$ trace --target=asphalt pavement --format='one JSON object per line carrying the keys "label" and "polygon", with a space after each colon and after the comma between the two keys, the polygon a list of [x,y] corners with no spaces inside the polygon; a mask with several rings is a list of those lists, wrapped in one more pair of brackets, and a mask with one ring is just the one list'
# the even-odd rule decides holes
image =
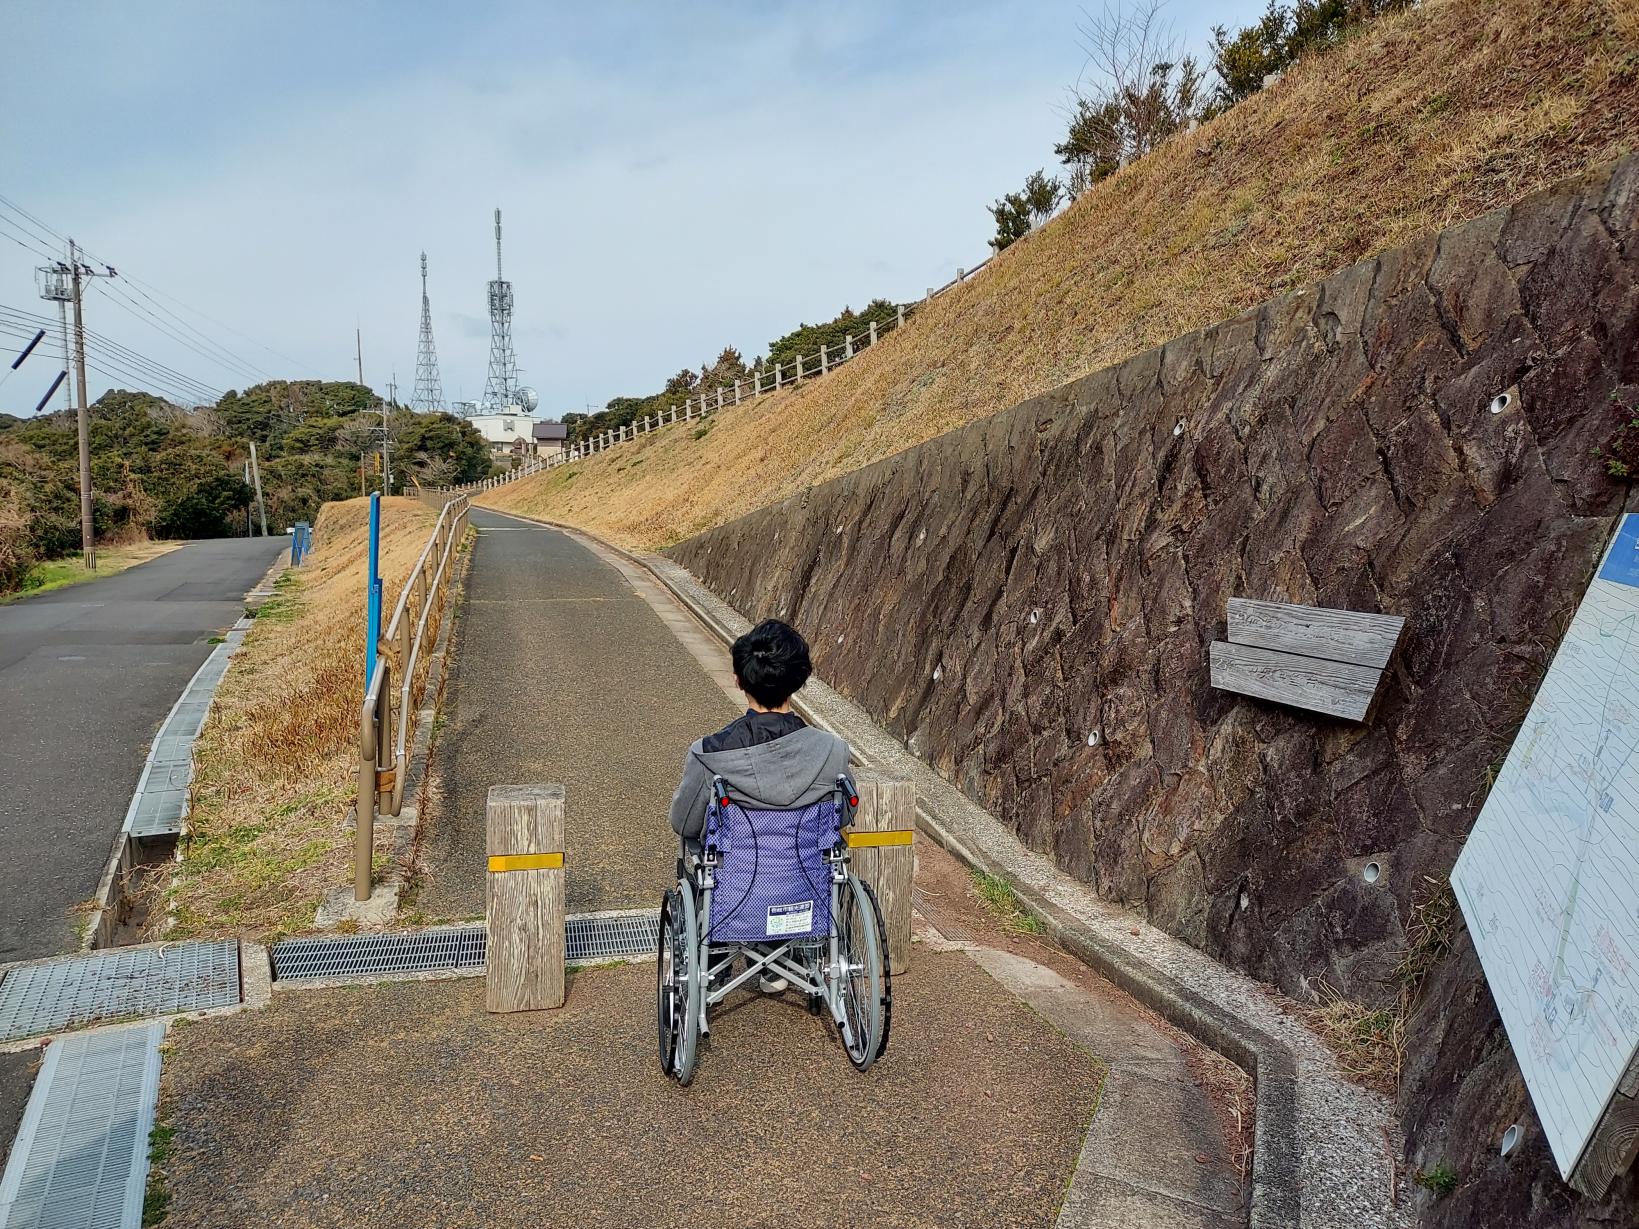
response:
{"label": "asphalt pavement", "polygon": [[458,918],[482,915],[486,858],[485,799],[491,785],[559,783],[566,789],[567,902],[570,912],[656,906],[677,854],[666,811],[690,741],[725,725],[739,712],[660,618],[615,569],[564,533],[475,508],[476,545],[456,621],[440,731],[431,757],[434,789],[425,846],[426,880],[414,901],[429,917]]}
{"label": "asphalt pavement", "polygon": [[78,939],[74,908],[93,896],[142,769],[153,735],[211,649],[210,641],[244,613],[243,599],[286,547],[282,538],[212,540],[192,543],[121,573],[0,606],[0,926],[0,963],[50,956],[74,949]]}

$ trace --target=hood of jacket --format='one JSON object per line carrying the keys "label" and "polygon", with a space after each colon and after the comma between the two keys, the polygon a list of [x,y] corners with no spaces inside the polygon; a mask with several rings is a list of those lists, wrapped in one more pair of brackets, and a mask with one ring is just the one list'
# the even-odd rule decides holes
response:
{"label": "hood of jacket", "polygon": [[735,798],[768,809],[783,809],[810,805],[834,790],[837,776],[847,770],[848,752],[846,744],[833,733],[806,726],[778,738],[751,746],[706,752],[697,742],[691,752],[709,775],[722,777]]}

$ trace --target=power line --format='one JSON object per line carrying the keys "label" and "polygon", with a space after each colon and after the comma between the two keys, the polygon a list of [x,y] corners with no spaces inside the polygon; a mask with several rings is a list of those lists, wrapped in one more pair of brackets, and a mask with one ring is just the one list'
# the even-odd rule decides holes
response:
{"label": "power line", "polygon": [[[128,289],[197,338],[204,344],[225,357],[232,365],[261,380],[270,380],[276,378],[268,372],[241,358],[215,341],[152,298],[137,285],[133,284]],[[124,293],[127,287],[120,287],[120,294]],[[118,284],[110,283],[110,288]]]}
{"label": "power line", "polygon": [[[246,376],[254,383],[262,382],[255,370],[241,367],[236,369],[197,345],[169,327],[152,313],[124,298],[105,293],[104,297],[122,310],[135,317],[146,317],[150,326],[198,356],[237,375]],[[104,289],[104,285],[100,283],[93,288],[100,291]]]}
{"label": "power line", "polygon": [[[266,379],[273,379],[271,375],[220,343],[144,292],[148,291],[175,304],[182,309],[235,335],[302,371],[310,370],[308,365],[273,349],[128,272],[122,272],[120,280],[130,284],[130,290],[191,334],[226,358],[211,358],[220,365]],[[1,194],[0,204],[66,246],[67,239],[39,218]],[[50,241],[35,233],[30,228],[14,224],[16,228],[49,245]],[[108,266],[112,264],[82,247],[81,251],[90,259]]]}
{"label": "power line", "polygon": [[[102,374],[118,378],[133,378],[162,387],[171,394],[182,393],[181,400],[214,402],[220,400],[221,392],[213,387],[163,364],[87,328],[85,334],[103,366],[93,363],[89,364]],[[0,322],[10,323],[15,327],[24,324],[36,327],[48,327],[55,322],[44,316],[0,304]],[[117,373],[104,369],[117,364],[122,370]]]}
{"label": "power line", "polygon": [[[0,231],[0,236],[8,239],[36,255],[48,260],[58,260],[60,257],[42,249],[33,243],[16,237],[16,235],[5,231]],[[34,238],[25,228],[16,225],[6,218],[0,216],[0,226],[10,226],[13,230]]]}

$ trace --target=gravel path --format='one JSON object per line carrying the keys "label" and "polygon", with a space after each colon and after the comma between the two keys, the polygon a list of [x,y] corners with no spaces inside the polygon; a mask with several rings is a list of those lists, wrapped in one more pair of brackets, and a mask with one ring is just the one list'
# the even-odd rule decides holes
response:
{"label": "gravel path", "polygon": [[561,1011],[502,1016],[485,1014],[480,981],[408,982],[342,990],[282,991],[268,1010],[188,1025],[173,1035],[165,1066],[164,1118],[176,1128],[176,1154],[164,1169],[174,1198],[165,1229],[201,1226],[694,1226],[1043,1226],[1052,1224],[1098,1098],[1101,1066],[962,955],[925,953],[897,987],[890,1054],[866,1075],[856,1073],[827,1029],[794,1000],[748,995],[721,1011],[694,1083],[686,1090],[660,1076],[654,1054],[651,966],[627,966],[579,973]]}

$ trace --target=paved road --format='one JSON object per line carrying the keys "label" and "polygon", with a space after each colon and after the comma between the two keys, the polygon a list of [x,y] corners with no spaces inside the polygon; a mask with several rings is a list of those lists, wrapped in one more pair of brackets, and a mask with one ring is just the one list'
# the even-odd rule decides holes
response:
{"label": "paved road", "polygon": [[427,882],[415,902],[430,917],[480,916],[484,910],[485,800],[490,785],[554,782],[566,788],[566,861],[575,868],[568,887],[570,911],[656,906],[676,854],[665,813],[690,740],[725,725],[739,712],[652,609],[614,569],[567,535],[493,512],[473,510],[477,539],[454,634],[451,668],[433,764],[436,794],[426,848]]}
{"label": "paved road", "polygon": [[282,539],[226,539],[193,543],[117,575],[0,606],[0,862],[0,963],[62,953],[78,942],[73,907],[94,895],[155,731],[211,648],[208,641],[243,614],[243,596],[264,575],[282,549]]}

